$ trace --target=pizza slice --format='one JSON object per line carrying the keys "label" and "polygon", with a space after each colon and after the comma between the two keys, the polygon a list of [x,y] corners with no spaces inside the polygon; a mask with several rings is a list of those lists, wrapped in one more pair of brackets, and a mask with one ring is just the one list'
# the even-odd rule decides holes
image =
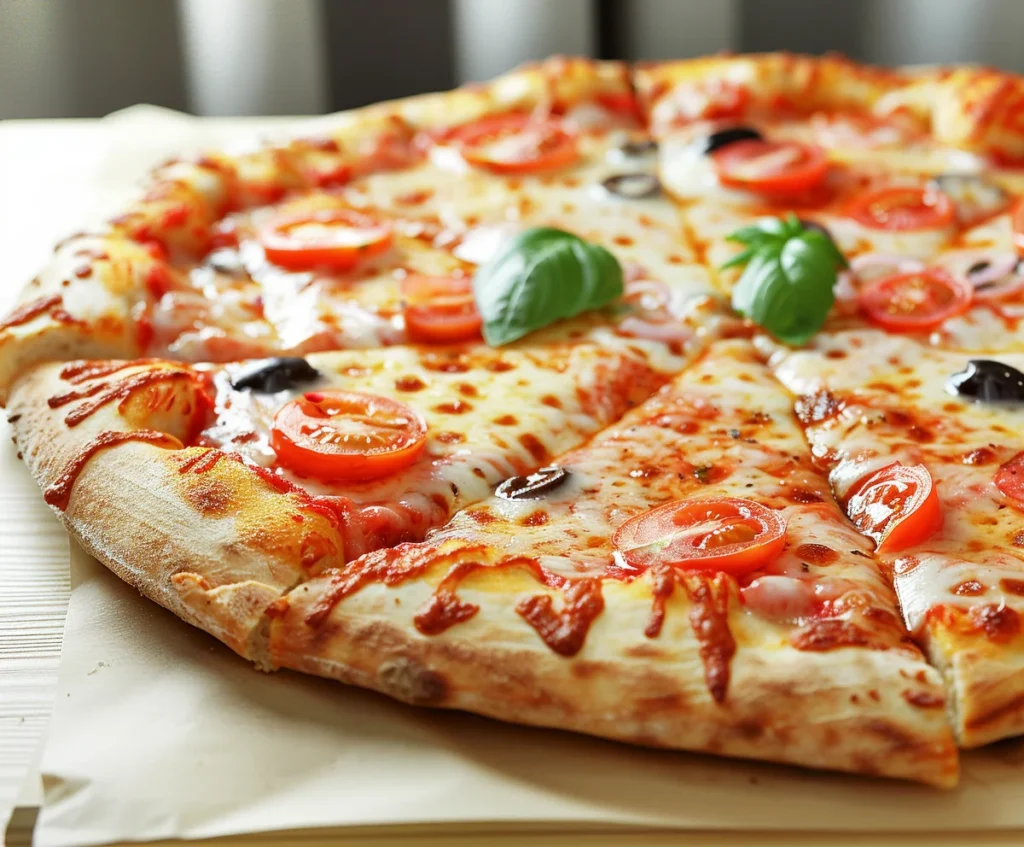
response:
{"label": "pizza slice", "polygon": [[266,662],[369,687],[413,703],[464,709],[507,720],[570,729],[637,743],[913,779],[947,787],[957,780],[957,753],[945,719],[942,679],[927,663],[899,621],[896,599],[869,552],[872,545],[847,522],[813,463],[786,392],[779,387],[746,341],[717,342],[693,368],[594,439],[533,473],[504,480],[491,498],[463,510],[424,542],[382,550],[326,571],[289,592],[271,608]]}
{"label": "pizza slice", "polygon": [[40,366],[16,384],[8,409],[15,441],[49,502],[83,546],[150,597],[221,638],[243,655],[252,655],[246,644],[268,603],[286,589],[320,571],[381,547],[421,538],[459,508],[489,495],[495,483],[511,475],[530,473],[610,423],[668,379],[639,355],[580,344],[532,349],[437,351],[402,348],[266,360],[225,366],[191,366],[162,360],[77,362]]}
{"label": "pizza slice", "polygon": [[876,555],[892,573],[906,623],[945,677],[955,730],[962,746],[976,746],[1024,732],[1024,490],[1021,486],[1024,446],[1015,405],[1024,400],[1024,358],[1019,353],[999,355],[997,359],[969,359],[967,354],[933,350],[906,338],[871,330],[819,336],[811,350],[777,353],[776,374],[798,397],[796,408],[819,466],[829,472],[833,489],[854,522],[877,543]]}
{"label": "pizza slice", "polygon": [[[0,401],[18,373],[37,361],[89,357],[152,357],[201,362],[411,343],[446,344],[477,341],[481,322],[470,283],[475,271],[526,229],[556,227],[614,251],[632,286],[622,307],[598,323],[621,326],[621,335],[681,346],[693,336],[692,313],[705,307],[712,290],[707,275],[683,238],[677,209],[659,190],[625,65],[577,60],[554,60],[525,68],[483,86],[376,106],[324,122],[327,134],[230,156],[217,154],[166,163],[156,170],[148,192],[102,233],[74,236],[59,247],[53,260],[25,290],[20,305],[0,323]],[[565,333],[584,336],[591,324]]]}

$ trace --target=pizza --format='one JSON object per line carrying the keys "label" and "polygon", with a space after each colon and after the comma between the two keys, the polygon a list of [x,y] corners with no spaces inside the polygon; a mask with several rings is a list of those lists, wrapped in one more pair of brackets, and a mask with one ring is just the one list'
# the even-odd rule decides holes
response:
{"label": "pizza", "polygon": [[767,54],[638,64],[555,57],[483,84],[369,107],[333,117],[316,136],[160,164],[141,197],[102,229],[67,238],[0,324],[0,393],[16,443],[48,502],[83,547],[143,594],[267,671],[287,668],[373,689],[407,702],[661,747],[955,786],[960,750],[1024,733],[1024,449],[1017,422],[1024,396],[1024,170],[1024,78],[979,67],[899,71],[863,66],[842,58]]}

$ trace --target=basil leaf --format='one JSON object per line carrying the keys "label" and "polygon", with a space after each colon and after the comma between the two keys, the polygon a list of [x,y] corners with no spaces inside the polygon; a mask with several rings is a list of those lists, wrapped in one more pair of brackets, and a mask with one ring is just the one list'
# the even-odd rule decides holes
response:
{"label": "basil leaf", "polygon": [[768,218],[733,233],[727,238],[749,246],[721,267],[746,266],[732,293],[732,307],[739,313],[751,319],[784,343],[796,346],[804,344],[821,328],[834,302],[833,290],[839,269],[846,266],[846,260],[832,240],[820,230],[805,228],[793,214],[785,220]]}
{"label": "basil leaf", "polygon": [[502,346],[555,322],[608,304],[623,294],[623,276],[621,267],[615,257],[603,247],[589,243],[570,233],[552,228],[533,228],[520,233],[500,253],[478,268],[473,280],[474,297],[483,321],[483,337],[491,346]]}

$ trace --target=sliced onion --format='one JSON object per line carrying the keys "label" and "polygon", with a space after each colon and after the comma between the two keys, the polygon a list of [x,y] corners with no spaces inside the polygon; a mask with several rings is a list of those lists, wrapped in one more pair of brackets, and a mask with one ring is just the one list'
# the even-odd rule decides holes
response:
{"label": "sliced onion", "polygon": [[742,603],[756,613],[776,622],[791,622],[813,615],[819,604],[813,586],[813,580],[795,577],[774,575],[765,575],[755,579],[747,586],[739,590]]}
{"label": "sliced onion", "polygon": [[1024,290],[1024,273],[1021,268],[1019,256],[1014,251],[977,249],[950,252],[941,257],[937,263],[955,277],[966,280],[973,288],[975,299],[981,301],[992,301],[1004,299]]}
{"label": "sliced onion", "polygon": [[667,343],[687,344],[693,340],[695,333],[692,327],[676,319],[671,318],[664,320],[650,320],[634,315],[629,315],[621,321],[617,328],[619,333],[626,336]]}
{"label": "sliced onion", "polygon": [[647,312],[663,310],[667,308],[671,301],[671,289],[662,281],[638,278],[631,279],[627,278],[623,300]]}
{"label": "sliced onion", "polygon": [[604,107],[593,103],[584,103],[574,107],[566,112],[562,117],[563,122],[578,130],[583,131],[605,127],[619,123],[618,117]]}
{"label": "sliced onion", "polygon": [[926,267],[925,263],[917,259],[882,253],[865,253],[850,259],[850,269],[839,274],[834,292],[837,300],[841,302],[856,300],[860,287],[867,283],[886,276],[898,273],[912,273],[921,271]]}
{"label": "sliced onion", "polygon": [[850,268],[862,282],[870,280],[894,273],[913,273],[924,269],[925,263],[920,260],[891,254],[877,253],[865,253],[857,256],[850,260]]}

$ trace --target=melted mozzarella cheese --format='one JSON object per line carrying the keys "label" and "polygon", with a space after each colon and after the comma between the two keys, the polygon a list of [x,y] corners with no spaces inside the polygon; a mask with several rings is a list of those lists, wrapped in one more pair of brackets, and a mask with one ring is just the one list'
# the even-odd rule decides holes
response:
{"label": "melted mozzarella cheese", "polygon": [[[509,476],[531,472],[550,457],[566,450],[618,417],[630,402],[629,391],[610,391],[608,384],[636,381],[635,391],[654,390],[653,373],[635,356],[610,352],[583,343],[571,348],[552,348],[536,354],[520,350],[494,351],[484,348],[461,358],[403,348],[313,355],[308,360],[323,374],[319,382],[272,394],[234,390],[230,384],[236,365],[217,372],[217,420],[203,435],[205,440],[263,467],[275,466],[282,477],[314,494],[342,496],[353,502],[362,514],[397,508],[408,515],[387,518],[400,524],[391,542],[421,536],[429,527],[446,520],[450,511],[486,497],[498,482]],[[428,440],[423,454],[410,467],[385,478],[367,482],[332,483],[299,477],[278,463],[270,439],[274,415],[287,402],[312,388],[349,390],[396,398],[422,414],[428,425]],[[349,557],[366,551],[356,520],[346,531]]]}
{"label": "melted mozzarella cheese", "polygon": [[[942,604],[966,605],[1007,601],[1020,606],[1020,600],[999,590],[1000,579],[1024,579],[1024,548],[1021,535],[1022,519],[1017,507],[998,491],[993,480],[1000,465],[1024,448],[1016,409],[1003,406],[971,402],[951,395],[945,387],[948,376],[964,369],[968,357],[961,353],[931,349],[906,338],[874,331],[862,331],[819,336],[813,349],[778,355],[775,373],[789,389],[800,396],[829,391],[838,407],[836,415],[809,423],[806,433],[814,451],[831,469],[833,486],[841,497],[857,479],[894,461],[908,465],[925,464],[939,493],[944,521],[940,532],[895,557],[896,586],[902,600],[908,628],[918,630],[929,608]],[[976,579],[985,590],[971,595],[954,593],[955,586]],[[1000,354],[997,359],[1019,369],[1024,368],[1024,353]],[[913,567],[899,565],[912,560]]]}
{"label": "melted mozzarella cheese", "polygon": [[[612,535],[626,520],[681,497],[747,497],[781,511],[788,524],[786,550],[755,575],[778,582],[800,581],[813,598],[835,600],[837,613],[870,629],[875,628],[854,609],[872,606],[896,615],[895,597],[868,554],[869,543],[846,522],[831,499],[825,482],[812,468],[802,435],[791,415],[791,399],[751,357],[742,342],[718,342],[691,370],[583,447],[561,456],[556,463],[570,474],[560,486],[533,499],[512,501],[495,496],[457,515],[450,524],[432,534],[432,539],[470,538],[483,540],[502,554],[532,557],[550,572],[565,575],[602,575],[612,564],[631,570],[613,548]],[[734,628],[742,637],[771,642],[783,641],[788,628],[803,621],[780,614],[778,592],[754,592]]]}

